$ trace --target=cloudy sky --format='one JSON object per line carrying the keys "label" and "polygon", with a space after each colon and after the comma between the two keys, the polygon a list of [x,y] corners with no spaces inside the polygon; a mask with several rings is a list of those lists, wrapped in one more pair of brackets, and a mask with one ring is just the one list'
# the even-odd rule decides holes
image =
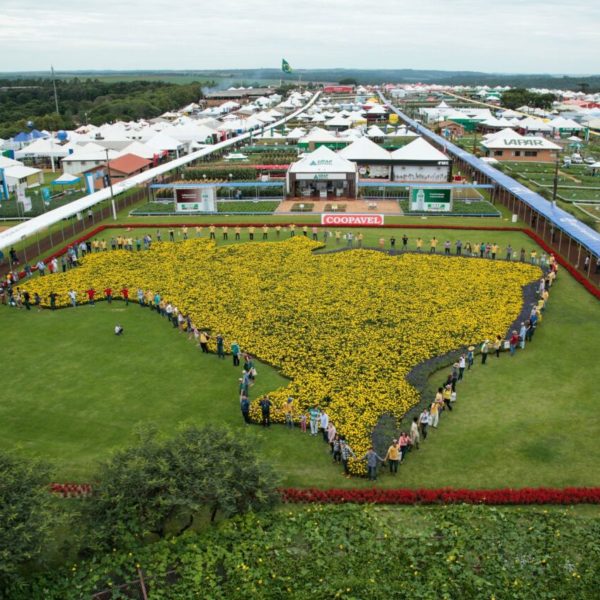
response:
{"label": "cloudy sky", "polygon": [[283,55],[296,68],[406,68],[505,72],[598,73],[600,50],[600,2],[574,0],[388,0],[184,0],[59,0],[51,4],[46,0],[0,0],[0,71],[45,70],[52,63],[57,70],[92,69],[192,69],[278,67]]}

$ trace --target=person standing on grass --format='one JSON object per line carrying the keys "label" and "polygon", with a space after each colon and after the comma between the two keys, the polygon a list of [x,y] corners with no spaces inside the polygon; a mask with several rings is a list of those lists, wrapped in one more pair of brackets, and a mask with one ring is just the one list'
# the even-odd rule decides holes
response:
{"label": "person standing on grass", "polygon": [[512,259],[513,250],[511,245],[510,244],[507,246],[506,253],[506,259],[507,261],[511,261]]}
{"label": "person standing on grass", "polygon": [[125,305],[128,306],[129,300],[129,290],[127,286],[124,286],[121,291],[121,295],[124,301],[125,301]]}
{"label": "person standing on grass", "polygon": [[460,357],[458,362],[459,366],[458,381],[459,381],[463,379],[464,373],[466,366],[466,356],[463,352]]}
{"label": "person standing on grass", "polygon": [[319,409],[314,406],[309,409],[310,423],[310,429],[311,435],[316,436],[318,432],[318,425],[319,421],[320,413]]}
{"label": "person standing on grass", "polygon": [[56,299],[58,295],[58,294],[53,291],[51,291],[49,295],[51,311],[52,310],[53,312],[56,308]]}
{"label": "person standing on grass", "polygon": [[491,257],[494,261],[499,250],[499,246],[494,242],[491,247]]}
{"label": "person standing on grass", "polygon": [[325,410],[323,410],[320,415],[319,418],[320,423],[319,424],[322,432],[323,440],[328,443],[328,435],[329,417]]}
{"label": "person standing on grass", "polygon": [[497,358],[501,357],[500,356],[500,352],[502,347],[502,337],[499,335],[497,335],[493,345],[493,349]]}
{"label": "person standing on grass", "polygon": [[203,353],[207,353],[209,352],[208,347],[208,342],[210,338],[208,334],[205,330],[201,330],[199,338],[200,344],[201,349]]}
{"label": "person standing on grass", "polygon": [[408,242],[409,240],[407,235],[403,233],[402,240],[403,248],[402,246],[403,251],[407,251],[408,249]]}
{"label": "person standing on grass", "polygon": [[413,417],[413,420],[411,424],[410,433],[410,438],[411,446],[417,450],[419,449],[420,439],[418,420],[418,417]]}
{"label": "person standing on grass", "polygon": [[462,242],[460,239],[455,242],[456,251],[456,255],[459,256],[462,254]]}
{"label": "person standing on grass", "polygon": [[223,240],[228,240],[228,226],[223,226],[222,229],[222,236]]}
{"label": "person standing on grass", "polygon": [[275,226],[277,240],[278,239],[280,238],[281,231],[281,227],[279,224]]}
{"label": "person standing on grass", "polygon": [[45,264],[41,259],[37,264],[36,266],[38,270],[40,276],[44,276],[45,274],[46,265]]}
{"label": "person standing on grass", "polygon": [[236,226],[234,229],[235,235],[235,240],[238,241],[240,240],[241,231],[241,227],[240,226]]}
{"label": "person standing on grass", "polygon": [[263,235],[262,239],[265,240],[269,239],[268,238],[268,233],[269,229],[267,225],[265,223],[262,228]]}
{"label": "person standing on grass", "polygon": [[216,337],[217,353],[218,358],[223,359],[225,359],[224,344],[224,340],[223,336],[219,333]]}
{"label": "person standing on grass", "polygon": [[300,429],[302,433],[306,433],[307,429],[307,417],[306,413],[302,413],[299,419]]}
{"label": "person standing on grass", "polygon": [[337,230],[335,233],[335,237],[336,245],[339,245],[341,240],[341,231]]}
{"label": "person standing on grass", "polygon": [[376,452],[371,446],[363,458],[367,462],[368,474],[369,480],[376,481],[377,477],[377,469],[378,461],[383,462],[383,460]]}
{"label": "person standing on grass", "polygon": [[430,255],[431,253],[435,254],[438,242],[438,240],[434,237],[433,237],[430,242]]}
{"label": "person standing on grass", "polygon": [[421,253],[422,249],[423,242],[422,238],[418,237],[416,241],[416,246],[417,252]]}
{"label": "person standing on grass", "polygon": [[385,457],[383,462],[388,462],[391,475],[392,474],[397,474],[398,470],[398,465],[400,461],[400,453],[397,441],[396,439],[393,439],[391,444],[388,449]]}
{"label": "person standing on grass", "polygon": [[284,411],[286,427],[293,430],[294,424],[294,400],[292,396],[289,396],[287,399]]}
{"label": "person standing on grass", "polygon": [[450,255],[451,243],[449,240],[446,240],[445,244],[444,242],[444,247],[445,255]]}
{"label": "person standing on grass", "polygon": [[362,248],[363,244],[363,239],[364,237],[362,232],[359,232],[356,237],[357,239],[357,244],[358,248]]}
{"label": "person standing on grass", "polygon": [[251,422],[249,414],[250,410],[250,403],[248,398],[246,395],[242,395],[240,403],[240,407],[243,419],[246,424],[250,424]]}
{"label": "person standing on grass", "polygon": [[406,455],[410,448],[410,437],[404,432],[402,432],[398,441],[398,446],[400,450],[400,461],[403,462]]}
{"label": "person standing on grass", "polygon": [[318,241],[318,230],[316,226],[313,226],[312,229],[312,240],[317,241]]}
{"label": "person standing on grass", "polygon": [[337,432],[336,428],[332,422],[330,421],[328,425],[327,432],[327,441],[329,444],[331,453],[333,456],[334,450],[334,445],[335,439],[337,436]]}
{"label": "person standing on grass", "polygon": [[489,346],[490,342],[487,338],[482,344],[481,349],[481,358],[482,356],[481,364],[485,364],[487,359],[487,357],[489,350]]}
{"label": "person standing on grass", "polygon": [[332,446],[332,456],[334,463],[337,462],[341,462],[341,448],[340,439],[338,435],[337,434],[334,438]]}
{"label": "person standing on grass", "polygon": [[344,474],[348,479],[350,476],[349,465],[349,461],[350,457],[356,458],[356,455],[348,444],[345,439],[342,438],[340,441],[340,449],[341,459],[343,466],[344,470]]}
{"label": "person standing on grass", "polygon": [[105,299],[110,305],[112,302],[112,289],[109,287],[108,287],[104,289],[104,293]]}
{"label": "person standing on grass", "polygon": [[420,413],[419,418],[419,429],[420,433],[424,441],[427,436],[427,429],[429,425],[430,419],[430,414],[428,409],[424,408],[422,412]]}
{"label": "person standing on grass", "polygon": [[28,291],[24,291],[23,296],[23,302],[25,307],[27,311],[31,310],[30,303],[30,295]]}
{"label": "person standing on grass", "polygon": [[348,232],[347,237],[347,245],[348,247],[352,247],[353,243],[353,234],[352,232]]}
{"label": "person standing on grass", "polygon": [[379,238],[379,248],[382,250],[386,249],[385,248],[385,239],[386,238],[383,237]]}
{"label": "person standing on grass", "polygon": [[77,303],[76,299],[77,295],[77,292],[73,289],[71,289],[68,293],[69,298],[72,306],[75,307],[76,307]]}
{"label": "person standing on grass", "polygon": [[390,239],[390,246],[393,251],[395,249],[396,239],[393,235]]}
{"label": "person standing on grass", "polygon": [[470,370],[474,363],[474,355],[475,347],[471,345],[467,349],[467,354],[466,358],[467,364],[467,370]]}
{"label": "person standing on grass", "polygon": [[255,228],[254,226],[249,226],[248,228],[249,238],[251,241],[254,240],[254,236]]}
{"label": "person standing on grass", "polygon": [[511,336],[509,340],[510,355],[513,356],[519,343],[519,338],[517,330],[513,330]]}
{"label": "person standing on grass", "polygon": [[261,411],[262,415],[262,423],[263,427],[270,427],[270,412],[272,404],[269,398],[269,396],[265,396],[260,402]]}
{"label": "person standing on grass", "polygon": [[437,428],[439,421],[439,405],[435,400],[431,405],[429,411],[430,420],[429,421],[432,427]]}
{"label": "person standing on grass", "polygon": [[182,228],[181,232],[182,232],[183,239],[186,240],[188,239],[188,227],[184,225]]}
{"label": "person standing on grass", "polygon": [[86,292],[88,296],[88,301],[91,306],[95,306],[95,300],[94,302],[96,291],[93,287],[90,287]]}
{"label": "person standing on grass", "polygon": [[209,233],[210,231],[209,238],[209,239],[213,240],[217,239],[216,238],[215,234],[216,228],[215,226],[211,224],[209,227]]}
{"label": "person standing on grass", "polygon": [[233,341],[231,345],[231,351],[233,363],[234,368],[235,367],[239,366],[240,362],[239,357],[241,349],[237,341]]}
{"label": "person standing on grass", "polygon": [[289,225],[290,237],[294,237],[295,235],[295,231],[296,227],[294,223],[290,223]]}
{"label": "person standing on grass", "polygon": [[442,394],[443,401],[446,407],[449,411],[452,411],[452,407],[451,402],[452,392],[454,391],[451,385],[448,385],[443,389]]}
{"label": "person standing on grass", "polygon": [[519,335],[519,345],[521,349],[525,349],[525,342],[527,334],[527,328],[525,323],[521,322],[520,326]]}

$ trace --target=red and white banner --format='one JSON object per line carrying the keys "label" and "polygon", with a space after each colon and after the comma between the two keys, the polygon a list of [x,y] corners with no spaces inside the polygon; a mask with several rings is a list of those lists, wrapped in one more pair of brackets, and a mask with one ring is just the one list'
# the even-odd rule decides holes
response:
{"label": "red and white banner", "polygon": [[340,226],[380,226],[384,224],[384,215],[380,214],[355,214],[333,213],[323,213],[321,216],[321,225]]}

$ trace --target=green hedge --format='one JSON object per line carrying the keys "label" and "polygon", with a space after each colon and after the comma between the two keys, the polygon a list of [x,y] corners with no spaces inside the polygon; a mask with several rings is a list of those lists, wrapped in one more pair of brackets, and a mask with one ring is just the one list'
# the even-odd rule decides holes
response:
{"label": "green hedge", "polygon": [[276,201],[237,201],[217,202],[217,211],[220,213],[273,213],[277,208],[280,202]]}
{"label": "green hedge", "polygon": [[[216,179],[224,181],[229,181],[230,179],[234,181],[246,181],[256,179],[256,169],[251,166],[246,166],[232,165],[226,168],[204,167],[189,168],[185,170],[185,181],[188,182],[193,180],[202,181],[206,175],[206,179]],[[232,177],[228,177],[231,173]]]}
{"label": "green hedge", "polygon": [[139,581],[138,568],[142,572],[152,600],[204,598],[231,600],[255,598],[311,600],[325,598],[388,600],[392,598],[530,600],[534,598],[592,600],[598,597],[598,565],[600,561],[600,518],[563,510],[449,506],[430,508],[402,508],[347,505],[331,506],[313,505],[255,514],[226,521],[202,533],[195,533],[137,548],[127,548],[39,574],[20,584],[6,586],[5,595],[13,600],[87,598],[103,590],[109,590],[103,598],[141,597],[139,586],[118,587],[127,582]]}

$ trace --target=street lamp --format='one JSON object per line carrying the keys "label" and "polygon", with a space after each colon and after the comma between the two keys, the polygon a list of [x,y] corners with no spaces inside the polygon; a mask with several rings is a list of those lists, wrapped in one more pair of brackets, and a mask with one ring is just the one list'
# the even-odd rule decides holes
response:
{"label": "street lamp", "polygon": [[106,158],[107,176],[110,189],[111,201],[112,212],[114,220],[117,220],[116,205],[115,207],[114,195],[111,176],[110,174],[109,157],[108,148],[105,148]]}

